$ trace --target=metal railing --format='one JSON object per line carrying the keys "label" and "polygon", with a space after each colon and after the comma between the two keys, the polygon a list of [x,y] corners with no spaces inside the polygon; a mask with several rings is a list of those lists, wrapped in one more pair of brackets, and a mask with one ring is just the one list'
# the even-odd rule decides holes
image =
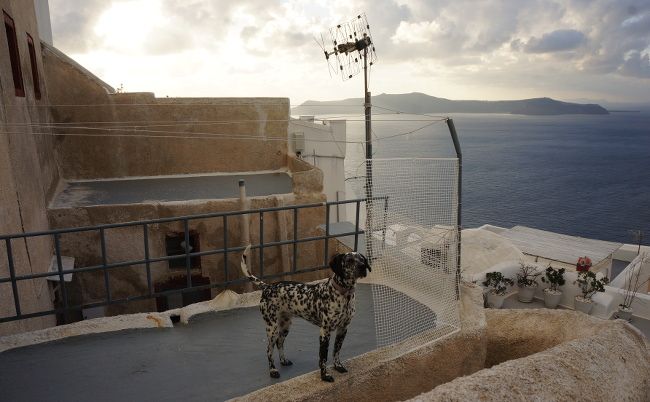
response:
{"label": "metal railing", "polygon": [[[247,278],[228,279],[228,258],[230,253],[239,252],[245,250],[245,245],[228,247],[228,226],[231,218],[246,214],[259,215],[259,244],[253,244],[250,248],[258,250],[260,277],[264,279],[272,279],[289,275],[312,272],[328,268],[329,240],[335,238],[354,236],[354,252],[358,249],[360,235],[365,233],[360,228],[360,204],[367,199],[347,200],[226,212],[214,213],[91,226],[6,235],[0,235],[0,241],[5,243],[8,265],[9,277],[0,277],[0,285],[11,282],[15,312],[12,316],[0,317],[0,323],[62,313],[64,323],[66,313],[91,308],[167,296],[173,294],[199,291],[234,284],[247,282]],[[185,244],[190,245],[190,222],[208,218],[221,218],[223,227],[223,248],[204,251],[191,252],[190,247],[185,247],[186,253],[157,257],[150,257],[149,226],[164,223],[182,222]],[[51,235],[53,240],[56,263],[56,271],[21,275],[16,274],[15,260],[13,255],[12,242],[21,239],[33,238]],[[64,270],[61,251],[61,235],[82,232],[99,232],[100,244],[101,264]],[[60,306],[48,310],[26,313],[22,313],[18,285],[19,281],[58,277],[61,300]],[[106,230],[110,229],[142,227],[144,258],[113,263],[107,263]],[[102,272],[106,298],[100,301],[70,305],[65,285],[64,274],[79,274],[85,272]],[[134,265],[144,265],[146,272],[147,294],[122,298],[113,298],[111,293],[110,278],[111,270]],[[152,283],[151,264],[181,258],[185,259],[187,282],[184,288],[161,291],[156,291]],[[224,281],[198,285],[192,284],[192,258],[220,254],[224,256]],[[264,214],[278,211],[293,211],[293,239],[264,242]],[[325,235],[298,238],[299,220],[297,211],[309,208],[325,208]],[[292,245],[293,249],[291,267],[290,271],[271,274],[264,274],[264,248]],[[354,230],[349,232],[334,234],[330,233],[330,207],[333,205],[352,204],[356,207]],[[323,263],[313,267],[298,269],[298,244],[324,240]],[[386,206],[388,201],[387,197],[373,197],[373,201],[383,199]]]}

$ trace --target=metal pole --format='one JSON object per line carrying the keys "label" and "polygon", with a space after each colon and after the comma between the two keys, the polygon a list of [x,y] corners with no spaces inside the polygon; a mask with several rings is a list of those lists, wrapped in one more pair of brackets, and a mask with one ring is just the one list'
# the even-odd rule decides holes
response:
{"label": "metal pole", "polygon": [[368,77],[367,46],[364,50],[364,87],[365,99],[364,103],[365,111],[365,130],[366,152],[366,229],[365,234],[367,251],[369,259],[372,259],[372,236],[370,232],[372,229],[372,172],[372,146],[371,123],[371,94],[368,89]]}
{"label": "metal pole", "polygon": [[460,272],[461,268],[461,241],[462,223],[461,219],[462,215],[461,213],[462,205],[462,152],[453,120],[450,118],[446,121],[451,135],[458,160],[458,174],[457,187],[458,195],[457,218],[458,241],[457,252],[456,286],[456,296],[458,300],[460,297],[460,291],[459,289],[461,276]]}

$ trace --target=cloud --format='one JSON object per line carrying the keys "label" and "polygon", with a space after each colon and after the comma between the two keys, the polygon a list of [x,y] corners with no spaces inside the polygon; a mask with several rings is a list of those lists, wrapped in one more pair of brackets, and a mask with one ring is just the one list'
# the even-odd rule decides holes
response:
{"label": "cloud", "polygon": [[53,36],[56,46],[71,53],[84,52],[96,45],[93,29],[95,24],[100,16],[106,9],[110,7],[111,3],[103,0],[49,0]]}
{"label": "cloud", "polygon": [[530,53],[548,53],[566,51],[575,49],[585,43],[587,39],[585,35],[581,32],[573,29],[563,29],[544,34],[541,38],[532,37],[523,47],[523,51]]}
{"label": "cloud", "polygon": [[[566,85],[580,76],[581,93],[572,97],[607,95],[587,93],[590,80],[600,92],[609,85],[618,93],[626,88],[635,94],[650,90],[648,55],[650,51],[650,0],[301,0],[50,0],[54,40],[57,47],[76,56],[102,54],[104,59],[85,57],[91,70],[110,71],[115,63],[131,67],[119,70],[119,77],[132,75],[147,83],[170,82],[189,91],[208,91],[209,87],[194,88],[191,81],[200,73],[188,73],[199,65],[213,76],[223,75],[227,80],[214,80],[218,93],[224,93],[233,84],[233,92],[248,86],[249,91],[280,87],[282,93],[318,91],[332,91],[322,50],[313,41],[338,23],[348,21],[360,12],[366,12],[379,60],[373,68],[374,82],[388,90],[393,87],[437,94],[440,88],[469,85],[499,88],[510,97],[518,91],[545,96],[566,91]],[[160,73],[156,82],[140,75],[134,60],[143,63],[148,60]],[[297,83],[306,79],[313,83],[306,88]],[[541,80],[557,87],[537,87]],[[315,94],[305,94],[303,98],[316,98]],[[163,79],[166,71],[174,80]],[[551,73],[558,79],[543,79]],[[430,91],[418,85],[433,85]],[[347,92],[349,85],[336,88]],[[389,74],[399,74],[399,81]]]}
{"label": "cloud", "polygon": [[639,52],[632,52],[625,61],[620,67],[619,71],[622,75],[631,77],[642,78],[650,79],[650,56],[648,53],[642,54]]}

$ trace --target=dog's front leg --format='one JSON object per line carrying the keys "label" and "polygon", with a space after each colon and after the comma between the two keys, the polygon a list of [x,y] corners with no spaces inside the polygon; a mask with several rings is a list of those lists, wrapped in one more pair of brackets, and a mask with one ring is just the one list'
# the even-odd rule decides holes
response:
{"label": "dog's front leg", "polygon": [[347,333],[347,327],[337,329],[337,332],[335,340],[333,358],[334,356],[334,369],[341,373],[344,373],[348,371],[342,364],[340,360],[340,351],[344,340]]}
{"label": "dog's front leg", "polygon": [[327,359],[329,347],[330,335],[329,329],[320,328],[320,334],[319,365],[321,376],[321,380],[329,382],[333,382],[334,378],[327,372]]}

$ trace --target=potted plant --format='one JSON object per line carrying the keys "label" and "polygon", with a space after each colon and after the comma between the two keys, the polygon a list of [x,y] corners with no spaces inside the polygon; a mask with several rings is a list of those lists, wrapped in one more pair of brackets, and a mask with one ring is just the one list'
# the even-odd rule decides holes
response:
{"label": "potted plant", "polygon": [[486,280],[482,284],[488,289],[487,296],[487,300],[488,306],[495,308],[500,309],[506,296],[507,286],[512,286],[515,282],[511,279],[503,276],[502,272],[490,272],[486,274]]}
{"label": "potted plant", "polygon": [[538,287],[537,278],[541,275],[536,266],[520,262],[520,268],[517,274],[517,282],[519,290],[518,295],[518,300],[521,302],[528,303],[532,302],[535,291]]}
{"label": "potted plant", "polygon": [[643,281],[641,281],[642,264],[646,263],[650,258],[646,255],[639,258],[634,266],[631,266],[625,275],[624,286],[624,300],[618,307],[617,318],[623,319],[627,321],[631,321],[633,311],[631,307],[639,289],[647,283],[650,277]]}
{"label": "potted plant", "polygon": [[550,266],[545,269],[545,276],[541,278],[543,283],[548,283],[549,287],[544,290],[544,298],[545,306],[552,309],[556,308],[560,301],[563,293],[558,289],[565,284],[564,274],[565,270],[564,268],[556,269]]}
{"label": "potted plant", "polygon": [[609,282],[608,278],[594,272],[592,271],[578,271],[578,277],[574,283],[577,283],[580,288],[582,295],[575,296],[575,309],[587,314],[591,311],[592,305],[592,297],[597,292],[604,292],[604,285]]}

